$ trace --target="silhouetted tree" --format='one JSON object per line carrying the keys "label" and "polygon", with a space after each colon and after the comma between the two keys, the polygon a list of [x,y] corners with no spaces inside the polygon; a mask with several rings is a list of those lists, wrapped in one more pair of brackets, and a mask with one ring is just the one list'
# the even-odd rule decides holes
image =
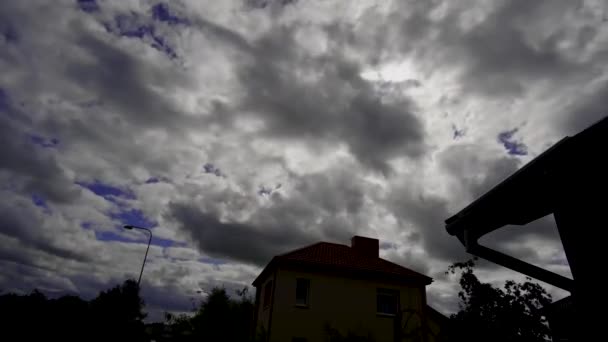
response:
{"label": "silhouetted tree", "polygon": [[234,300],[229,297],[224,288],[214,288],[203,302],[198,312],[193,319],[193,324],[195,328],[194,335],[203,339],[211,341],[245,341],[249,338],[251,321],[253,313],[253,304],[251,300],[247,295],[246,289],[241,292],[238,300]]}
{"label": "silhouetted tree", "polygon": [[90,302],[91,317],[98,329],[95,338],[101,340],[121,340],[138,341],[144,339],[144,328],[143,319],[147,316],[143,311],[144,302],[139,295],[139,288],[137,284],[134,280],[127,280],[123,284],[102,292],[94,299]]}
{"label": "silhouetted tree", "polygon": [[531,282],[529,277],[525,283],[517,283],[513,281],[507,281],[502,289],[494,287],[490,284],[480,282],[473,272],[474,260],[461,263],[455,263],[449,267],[448,272],[453,274],[458,270],[462,271],[460,281],[462,289],[459,293],[460,302],[460,311],[450,317],[453,327],[454,339],[460,341],[547,341],[550,332],[546,318],[543,314],[542,308],[551,303],[551,296],[538,284]]}
{"label": "silhouetted tree", "polygon": [[238,299],[231,298],[224,288],[213,288],[209,294],[202,302],[195,314],[191,317],[184,315],[175,316],[170,314],[166,314],[166,323],[171,336],[171,341],[239,341],[239,342],[252,340],[250,335],[253,316],[254,305],[252,300],[249,296],[246,288],[237,292]]}
{"label": "silhouetted tree", "polygon": [[53,317],[49,308],[49,302],[45,295],[35,289],[34,291],[26,295],[21,295],[10,293],[0,296],[0,321],[3,328],[2,334],[10,340],[12,336],[19,336],[19,340],[24,340],[37,338],[41,335],[51,333],[52,326],[50,321]]}
{"label": "silhouetted tree", "polygon": [[139,341],[143,339],[144,328],[142,320],[145,316],[142,311],[143,305],[136,283],[130,280],[107,291],[102,291],[97,298],[88,302],[76,296],[65,296],[55,299],[49,299],[42,293],[35,289],[31,294],[21,295],[11,293],[0,295],[0,320],[2,327],[2,341],[56,340],[61,341],[93,341],[122,340]]}

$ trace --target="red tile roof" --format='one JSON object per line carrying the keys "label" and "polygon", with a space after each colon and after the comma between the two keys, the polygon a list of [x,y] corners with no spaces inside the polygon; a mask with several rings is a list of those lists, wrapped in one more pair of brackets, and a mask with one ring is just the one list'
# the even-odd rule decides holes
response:
{"label": "red tile roof", "polygon": [[266,276],[262,276],[269,272],[277,266],[282,265],[286,266],[291,265],[305,266],[312,268],[330,269],[340,271],[345,271],[356,274],[363,274],[374,277],[390,278],[398,280],[407,280],[421,282],[428,284],[433,280],[430,277],[378,257],[372,257],[364,255],[345,245],[325,242],[321,242],[302,248],[274,257],[261,274],[256,279],[253,283],[254,286]]}

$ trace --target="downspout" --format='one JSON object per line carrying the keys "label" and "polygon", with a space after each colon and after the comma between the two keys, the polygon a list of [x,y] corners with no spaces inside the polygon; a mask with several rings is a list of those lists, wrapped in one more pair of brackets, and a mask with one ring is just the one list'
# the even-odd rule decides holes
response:
{"label": "downspout", "polygon": [[274,272],[273,279],[273,284],[271,298],[271,302],[269,316],[268,330],[267,337],[267,342],[271,341],[270,340],[271,333],[272,317],[275,300],[275,290],[277,286],[276,277],[277,273],[277,269],[276,267]]}
{"label": "downspout", "polygon": [[251,339],[252,341],[256,339],[256,336],[258,329],[257,330],[258,324],[258,319],[260,307],[260,303],[261,289],[258,287],[256,287],[256,293],[254,311],[253,323],[253,327],[251,329]]}
{"label": "downspout", "polygon": [[518,259],[489,248],[478,244],[476,240],[472,239],[468,230],[464,229],[464,241],[466,252],[495,263],[505,267],[550,284],[559,288],[563,289],[572,293],[574,289],[574,280],[546,270]]}
{"label": "downspout", "polygon": [[428,342],[428,337],[430,333],[430,329],[428,325],[427,308],[426,287],[426,285],[421,288],[422,302],[422,312],[421,320],[423,337],[422,338],[423,342]]}

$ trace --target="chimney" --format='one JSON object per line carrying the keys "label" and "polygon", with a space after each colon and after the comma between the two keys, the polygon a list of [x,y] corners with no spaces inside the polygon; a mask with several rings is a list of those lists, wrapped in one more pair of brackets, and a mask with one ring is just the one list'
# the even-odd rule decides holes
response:
{"label": "chimney", "polygon": [[357,252],[368,257],[379,258],[379,240],[366,237],[358,236],[353,236],[351,240],[351,248]]}

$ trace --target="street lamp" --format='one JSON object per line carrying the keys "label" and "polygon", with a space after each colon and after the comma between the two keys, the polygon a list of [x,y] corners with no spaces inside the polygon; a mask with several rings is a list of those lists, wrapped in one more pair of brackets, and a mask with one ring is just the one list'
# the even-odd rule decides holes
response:
{"label": "street lamp", "polygon": [[129,230],[136,229],[144,230],[148,232],[149,234],[149,240],[145,255],[141,269],[139,277],[137,284],[139,288],[143,272],[147,257],[151,242],[152,237],[152,233],[150,229],[143,227],[136,226],[132,225],[126,225],[122,228]]}

